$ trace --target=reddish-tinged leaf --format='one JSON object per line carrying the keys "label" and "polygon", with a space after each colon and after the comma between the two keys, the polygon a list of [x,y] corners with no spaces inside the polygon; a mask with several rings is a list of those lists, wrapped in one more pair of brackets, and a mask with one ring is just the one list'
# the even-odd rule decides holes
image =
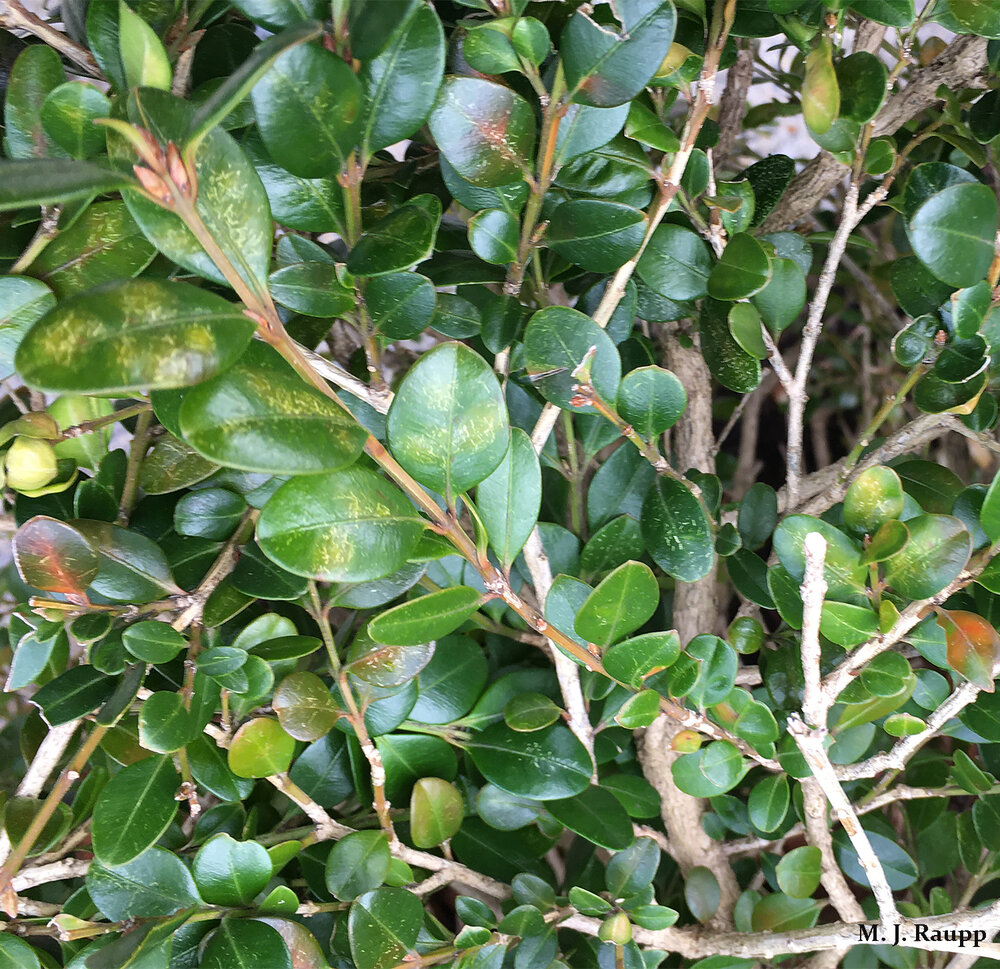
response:
{"label": "reddish-tinged leaf", "polygon": [[966,611],[937,609],[937,623],[946,631],[947,657],[949,665],[968,680],[987,692],[994,692],[994,678],[1000,659],[1000,636],[992,625],[982,617]]}
{"label": "reddish-tinged leaf", "polygon": [[13,542],[13,554],[19,573],[26,584],[44,591],[80,596],[98,573],[100,561],[97,553],[78,531],[65,523],[46,516],[36,516],[24,524],[18,531]]}

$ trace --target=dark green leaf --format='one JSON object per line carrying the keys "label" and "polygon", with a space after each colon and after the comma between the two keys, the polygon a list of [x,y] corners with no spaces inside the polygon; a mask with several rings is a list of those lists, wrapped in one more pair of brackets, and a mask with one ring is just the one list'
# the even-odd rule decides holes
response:
{"label": "dark green leaf", "polygon": [[618,800],[610,793],[599,787],[590,785],[574,797],[544,801],[545,808],[555,819],[585,840],[612,851],[619,851],[632,844],[634,837],[630,818]]}
{"label": "dark green leaf", "polygon": [[575,621],[575,631],[586,640],[602,647],[607,646],[643,625],[654,614],[659,602],[659,589],[652,571],[641,562],[626,562],[605,578],[590,595],[580,608]]}
{"label": "dark green leaf", "polygon": [[358,969],[391,969],[414,950],[423,917],[423,908],[420,898],[400,888],[381,888],[367,893],[354,900],[348,918],[348,929],[351,953]]}
{"label": "dark green leaf", "polygon": [[192,868],[194,880],[204,900],[211,904],[227,906],[244,906],[251,902],[263,889],[271,878],[272,866],[267,850],[255,842],[241,842],[224,833],[209,839],[200,849],[194,859]]}
{"label": "dark green leaf", "polygon": [[967,562],[972,550],[972,537],[958,518],[942,515],[923,515],[906,521],[911,536],[905,546],[885,561],[885,581],[895,592],[912,599],[922,599],[934,595],[960,574]]}
{"label": "dark green leaf", "polygon": [[562,34],[560,45],[567,82],[574,100],[584,104],[607,107],[626,103],[642,91],[666,56],[672,42],[677,18],[673,4],[662,0],[624,0],[615,6],[615,14],[621,18],[621,25],[595,22],[587,12],[577,11],[570,19]]}
{"label": "dark green leaf", "polygon": [[481,605],[482,595],[478,590],[465,586],[457,586],[421,596],[379,615],[369,623],[368,630],[374,641],[388,645],[407,646],[439,639],[458,628]]}
{"label": "dark green leaf", "polygon": [[573,797],[589,785],[592,768],[586,750],[568,728],[558,725],[528,734],[513,732],[504,724],[496,724],[474,735],[466,746],[477,767],[487,779],[503,790],[515,795],[540,800]]}
{"label": "dark green leaf", "polygon": [[646,224],[645,217],[641,211],[630,206],[607,201],[580,199],[563,202],[553,212],[545,238],[546,244],[569,261],[589,271],[607,273],[615,271],[637,253],[645,233]]}
{"label": "dark green leaf", "polygon": [[599,396],[607,402],[614,401],[617,395],[621,371],[621,363],[617,350],[605,331],[581,312],[567,307],[551,306],[533,314],[525,332],[524,347],[528,371],[532,374],[545,374],[536,385],[545,398],[563,408],[590,411],[591,407],[571,404],[577,379],[571,373],[583,363],[591,347],[596,347],[591,366],[590,375],[593,386]]}
{"label": "dark green leaf", "polygon": [[[363,143],[366,153],[372,153],[412,136],[426,119],[441,82],[445,57],[445,38],[439,19],[433,8],[422,4],[412,4],[385,48],[379,55],[363,64],[360,77],[364,93]],[[370,19],[373,14],[370,4],[363,15]]]}
{"label": "dark green leaf", "polygon": [[204,969],[292,969],[292,960],[287,947],[280,934],[272,927],[258,920],[225,918],[220,927],[213,932],[202,951],[200,965]]}
{"label": "dark green leaf", "polygon": [[712,538],[711,525],[702,505],[685,484],[673,478],[660,476],[654,483],[643,504],[641,522],[643,538],[647,548],[657,565],[674,578],[684,581],[694,581],[709,573],[714,562],[714,548]]}
{"label": "dark green leaf", "polygon": [[126,767],[112,778],[102,792],[95,805],[92,826],[93,849],[98,861],[109,868],[123,865],[136,858],[159,839],[174,818],[178,805],[174,798],[181,782],[169,755],[149,758]]}
{"label": "dark green leaf", "polygon": [[172,914],[180,909],[200,905],[202,901],[190,872],[178,857],[162,848],[153,847],[128,864],[112,868],[94,862],[88,870],[86,878],[87,892],[103,915],[111,921],[118,921],[130,918],[162,917]]}
{"label": "dark green leaf", "polygon": [[400,206],[364,232],[351,251],[346,264],[348,271],[355,275],[372,276],[398,272],[426,259],[431,254],[440,218],[440,202],[435,196],[422,196],[405,205]]}

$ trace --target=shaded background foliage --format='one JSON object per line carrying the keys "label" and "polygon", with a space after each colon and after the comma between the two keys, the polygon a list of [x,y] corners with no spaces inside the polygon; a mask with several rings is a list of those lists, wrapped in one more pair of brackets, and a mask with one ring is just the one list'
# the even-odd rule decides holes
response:
{"label": "shaded background foliage", "polygon": [[[0,355],[5,528],[14,558],[3,574],[7,645],[0,952],[6,965],[88,967],[602,967],[804,965],[964,966],[993,964],[1000,820],[997,597],[1000,530],[996,379],[1000,3],[938,0],[569,3],[387,0],[144,0],[134,6],[97,0],[61,5],[57,29],[11,1],[0,7],[4,139],[0,175]],[[796,116],[820,151],[810,160],[755,152],[753,133]],[[778,97],[748,109],[748,91],[762,83]]]}

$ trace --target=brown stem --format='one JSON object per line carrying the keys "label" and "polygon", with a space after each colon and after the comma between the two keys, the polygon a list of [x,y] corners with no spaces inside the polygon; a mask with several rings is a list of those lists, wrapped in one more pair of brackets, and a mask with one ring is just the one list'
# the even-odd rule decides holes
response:
{"label": "brown stem", "polygon": [[123,526],[127,524],[137,496],[139,471],[148,446],[149,434],[153,416],[151,410],[145,410],[139,415],[134,435],[131,442],[126,471],[126,475],[121,498],[117,520],[118,524]]}
{"label": "brown stem", "polygon": [[18,910],[17,898],[12,886],[12,880],[65,795],[86,766],[108,728],[96,724],[91,733],[65,770],[61,774],[22,838],[0,871],[0,902],[4,911],[12,918],[16,917]]}
{"label": "brown stem", "polygon": [[374,800],[373,805],[382,828],[388,839],[390,846],[396,845],[397,840],[390,814],[390,804],[385,795],[385,784],[386,776],[380,753],[368,733],[363,714],[359,709],[348,679],[347,671],[342,670],[338,677],[341,694],[348,709],[348,719],[355,731],[364,754],[369,764]]}

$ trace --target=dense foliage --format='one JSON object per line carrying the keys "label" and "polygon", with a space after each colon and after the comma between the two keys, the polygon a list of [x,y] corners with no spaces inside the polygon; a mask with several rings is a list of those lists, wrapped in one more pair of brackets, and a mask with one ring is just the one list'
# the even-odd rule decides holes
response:
{"label": "dense foliage", "polygon": [[[995,0],[624,0],[593,4],[496,0],[65,0],[55,27],[12,0],[0,4],[5,85],[0,193],[0,410],[4,524],[13,550],[3,586],[8,637],[0,863],[0,965],[31,969],[293,969],[451,965],[463,969],[835,967],[989,965],[1000,920],[1000,635],[1000,484],[996,483],[1000,90],[1000,3]],[[784,126],[800,125],[815,159],[782,154]]]}

